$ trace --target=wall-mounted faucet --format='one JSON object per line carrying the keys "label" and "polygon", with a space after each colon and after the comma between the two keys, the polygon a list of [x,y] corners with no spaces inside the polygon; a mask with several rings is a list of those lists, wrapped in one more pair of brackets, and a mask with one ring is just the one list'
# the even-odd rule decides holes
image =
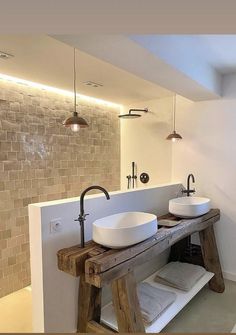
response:
{"label": "wall-mounted faucet", "polygon": [[190,189],[190,179],[192,179],[192,182],[195,183],[195,179],[193,174],[189,174],[187,178],[187,188],[185,191],[183,188],[182,193],[188,195],[186,196],[190,196],[191,193],[195,193],[195,189]]}
{"label": "wall-mounted faucet", "polygon": [[135,162],[132,162],[132,175],[127,175],[126,177],[128,181],[127,186],[128,189],[132,188],[131,187],[131,179],[132,181],[132,186],[133,190],[135,187],[135,183],[137,179],[137,175],[135,173]]}
{"label": "wall-mounted faucet", "polygon": [[85,214],[84,209],[84,198],[87,192],[91,191],[89,190],[97,189],[102,191],[105,195],[108,201],[110,198],[109,193],[103,187],[99,186],[91,186],[87,188],[81,193],[80,200],[80,213],[78,219],[74,220],[77,221],[79,221],[81,229],[81,248],[84,248],[85,244],[84,239],[84,223],[86,219],[86,216],[90,214]]}
{"label": "wall-mounted faucet", "polygon": [[128,181],[127,185],[127,189],[130,189],[131,175],[127,175],[126,177]]}
{"label": "wall-mounted faucet", "polygon": [[132,181],[132,187],[134,188],[135,187],[135,183],[137,179],[137,175],[135,173],[135,162],[132,162],[132,177],[131,175]]}

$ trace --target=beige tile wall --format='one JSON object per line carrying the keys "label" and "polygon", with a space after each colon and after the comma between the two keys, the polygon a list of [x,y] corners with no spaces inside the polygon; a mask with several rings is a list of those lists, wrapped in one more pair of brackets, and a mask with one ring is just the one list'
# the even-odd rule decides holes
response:
{"label": "beige tile wall", "polygon": [[28,215],[27,210],[28,204],[38,202],[69,197],[78,196],[84,188],[92,184],[99,184],[110,190],[116,190],[120,188],[120,134],[118,114],[120,108],[81,100],[78,108],[89,123],[89,128],[81,130],[78,134],[64,128],[61,124],[65,117],[69,116],[72,109],[72,101],[71,97],[11,82],[0,80],[0,297],[30,284]]}

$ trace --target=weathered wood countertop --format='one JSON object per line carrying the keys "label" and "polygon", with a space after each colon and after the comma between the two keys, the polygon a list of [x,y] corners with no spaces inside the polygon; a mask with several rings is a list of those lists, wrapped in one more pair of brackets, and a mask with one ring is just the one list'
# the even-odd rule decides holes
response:
{"label": "weathered wood countertop", "polygon": [[[200,217],[192,219],[182,219],[180,224],[171,228],[162,228],[158,229],[157,233],[148,239],[142,242],[124,249],[110,249],[99,245],[90,240],[82,250],[79,245],[63,249],[58,252],[58,268],[63,271],[77,277],[84,273],[86,282],[97,287],[101,287],[109,283],[113,280],[122,276],[132,270],[135,266],[140,265],[159,254],[183,238],[196,232],[203,231],[220,219],[220,209],[212,209],[210,212]],[[157,219],[169,218],[172,215],[168,214]]]}

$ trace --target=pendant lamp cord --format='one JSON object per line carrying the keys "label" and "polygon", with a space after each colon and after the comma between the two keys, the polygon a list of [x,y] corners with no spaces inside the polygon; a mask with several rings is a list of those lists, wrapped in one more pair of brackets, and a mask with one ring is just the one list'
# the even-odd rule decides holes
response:
{"label": "pendant lamp cord", "polygon": [[76,97],[76,50],[74,47],[74,112],[76,112],[76,106],[77,102]]}
{"label": "pendant lamp cord", "polygon": [[176,114],[176,93],[173,98],[173,119],[174,131],[175,131],[176,117],[175,112]]}

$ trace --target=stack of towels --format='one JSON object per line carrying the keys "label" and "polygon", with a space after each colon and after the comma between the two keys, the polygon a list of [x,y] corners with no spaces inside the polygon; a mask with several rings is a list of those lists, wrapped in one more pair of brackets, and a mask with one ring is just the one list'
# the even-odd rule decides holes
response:
{"label": "stack of towels", "polygon": [[138,283],[137,292],[139,301],[143,320],[146,325],[150,325],[176,300],[176,293],[157,288],[145,282],[139,284]]}
{"label": "stack of towels", "polygon": [[166,265],[160,270],[155,278],[155,281],[168,286],[174,287],[181,290],[189,291],[206,272],[206,271],[203,267],[196,265],[187,263],[175,262],[171,262]]}
{"label": "stack of towels", "polygon": [[[176,299],[177,296],[175,292],[170,291],[157,288],[148,283],[144,282],[139,284],[137,291],[141,310],[144,323],[148,325],[152,324]],[[160,270],[155,278],[156,282],[182,290],[189,291],[196,283],[205,273],[206,271],[203,267],[191,264],[178,262],[171,262],[166,265]]]}

